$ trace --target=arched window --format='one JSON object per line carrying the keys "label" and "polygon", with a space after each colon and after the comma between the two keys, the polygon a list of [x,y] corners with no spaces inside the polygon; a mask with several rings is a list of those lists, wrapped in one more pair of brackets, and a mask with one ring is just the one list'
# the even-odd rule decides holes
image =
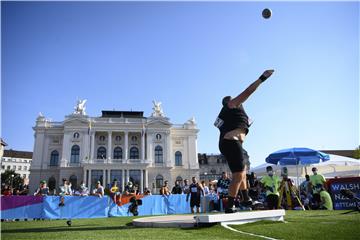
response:
{"label": "arched window", "polygon": [[76,131],[73,135],[73,138],[78,139],[80,136],[81,135],[77,132]]}
{"label": "arched window", "polygon": [[56,180],[53,176],[49,178],[48,181],[48,187],[50,191],[53,191],[56,187]]}
{"label": "arched window", "polygon": [[161,140],[161,134],[156,134],[156,140]]}
{"label": "arched window", "polygon": [[69,181],[71,184],[71,189],[77,189],[77,176],[73,175],[71,175],[69,179]]}
{"label": "arched window", "polygon": [[78,145],[74,145],[71,149],[71,154],[70,163],[79,163],[80,147]]}
{"label": "arched window", "polygon": [[122,159],[122,148],[121,147],[117,147],[114,149],[113,158],[116,159]]}
{"label": "arched window", "polygon": [[105,140],[105,136],[101,135],[100,137],[99,135],[99,140],[102,142],[106,141]]}
{"label": "arched window", "polygon": [[120,137],[119,135],[115,137],[115,141],[118,142],[122,141],[121,140],[121,135]]}
{"label": "arched window", "polygon": [[58,166],[59,154],[57,150],[55,150],[51,152],[50,161],[50,166]]}
{"label": "arched window", "polygon": [[105,147],[99,147],[97,151],[97,159],[106,159],[106,151]]}
{"label": "arched window", "polygon": [[161,188],[163,185],[163,176],[162,175],[158,175],[157,177],[156,175],[156,188]]}
{"label": "arched window", "polygon": [[132,136],[131,139],[132,142],[137,142],[137,137],[136,136]]}
{"label": "arched window", "polygon": [[155,163],[163,163],[163,151],[162,147],[158,145],[158,146],[155,147]]}
{"label": "arched window", "polygon": [[139,159],[139,151],[137,147],[131,147],[130,150],[130,159]]}
{"label": "arched window", "polygon": [[182,166],[182,153],[180,151],[176,151],[175,154],[175,166]]}

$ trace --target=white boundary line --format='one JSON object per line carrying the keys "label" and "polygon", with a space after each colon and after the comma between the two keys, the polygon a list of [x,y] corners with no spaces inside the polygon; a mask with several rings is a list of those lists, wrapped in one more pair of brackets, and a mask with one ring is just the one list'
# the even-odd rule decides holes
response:
{"label": "white boundary line", "polygon": [[222,222],[221,225],[222,226],[225,228],[230,230],[236,232],[243,234],[257,237],[270,240],[279,240],[281,239],[277,239],[269,237],[268,237],[261,235],[259,235],[251,233],[240,231],[235,229],[228,226],[228,223]]}

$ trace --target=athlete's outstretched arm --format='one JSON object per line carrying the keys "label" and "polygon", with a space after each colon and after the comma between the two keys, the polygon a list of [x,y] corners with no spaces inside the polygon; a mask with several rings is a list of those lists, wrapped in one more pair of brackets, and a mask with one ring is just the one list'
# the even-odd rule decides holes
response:
{"label": "athlete's outstretched arm", "polygon": [[273,74],[274,70],[266,70],[261,76],[240,94],[235,98],[230,100],[228,103],[228,107],[231,108],[235,108],[237,107],[248,99],[248,98],[258,87],[258,86]]}

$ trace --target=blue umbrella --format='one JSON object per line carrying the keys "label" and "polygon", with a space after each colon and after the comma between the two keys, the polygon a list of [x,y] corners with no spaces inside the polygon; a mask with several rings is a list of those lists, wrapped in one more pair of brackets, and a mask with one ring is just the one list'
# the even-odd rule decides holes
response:
{"label": "blue umbrella", "polygon": [[[280,150],[270,154],[266,159],[266,162],[271,164],[280,165],[296,165],[297,177],[297,184],[299,187],[299,181],[298,166],[301,165],[307,165],[319,163],[321,159],[321,161],[326,161],[330,160],[330,159],[329,155],[319,151],[307,148],[289,148],[291,149],[286,149]],[[306,167],[305,170],[306,172]]]}
{"label": "blue umbrella", "polygon": [[289,148],[291,149],[286,149],[280,150],[270,154],[266,159],[266,162],[269,163],[277,165],[277,164],[282,165],[306,165],[319,163],[321,159],[321,161],[326,161],[330,160],[330,159],[329,155],[319,151],[307,148]]}

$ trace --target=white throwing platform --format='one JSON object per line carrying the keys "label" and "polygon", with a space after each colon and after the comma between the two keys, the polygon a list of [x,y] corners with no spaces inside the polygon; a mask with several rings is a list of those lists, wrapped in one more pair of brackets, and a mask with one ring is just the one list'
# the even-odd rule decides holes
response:
{"label": "white throwing platform", "polygon": [[264,211],[254,211],[240,212],[229,214],[215,214],[199,215],[195,217],[195,221],[199,224],[214,223],[239,224],[241,224],[253,222],[262,220],[283,221],[284,219],[285,214],[285,210],[268,210]]}
{"label": "white throwing platform", "polygon": [[265,211],[256,211],[240,212],[229,214],[211,214],[189,215],[177,215],[155,216],[133,219],[133,226],[144,227],[162,227],[160,228],[169,227],[192,228],[191,227],[213,225],[217,223],[221,223],[223,225],[228,225],[233,224],[233,225],[253,222],[263,220],[283,221],[285,214],[285,210],[269,210]]}

